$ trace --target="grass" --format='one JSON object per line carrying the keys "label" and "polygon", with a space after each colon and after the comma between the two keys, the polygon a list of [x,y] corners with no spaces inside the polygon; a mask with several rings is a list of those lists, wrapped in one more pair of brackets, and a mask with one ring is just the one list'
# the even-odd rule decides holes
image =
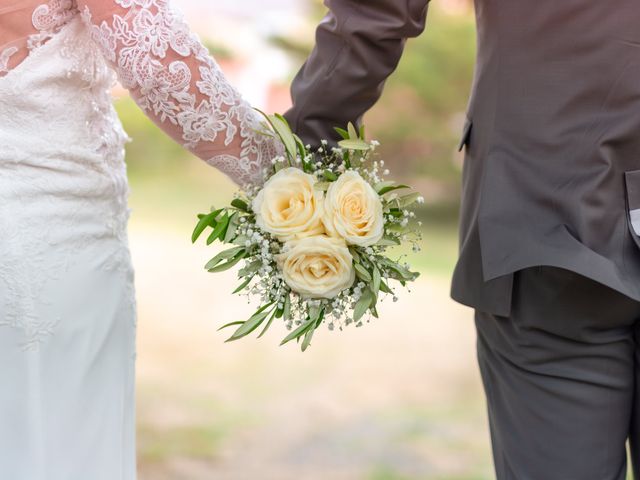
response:
{"label": "grass", "polygon": [[155,427],[151,424],[144,424],[138,426],[138,449],[139,459],[142,463],[159,462],[175,457],[203,458],[208,459],[216,456],[221,445],[227,437],[228,430],[216,425],[193,425],[168,428],[164,429]]}
{"label": "grass", "polygon": [[[332,471],[338,472],[343,458],[362,470],[355,480],[488,480],[486,436],[481,427],[470,433],[460,425],[475,425],[485,419],[480,402],[470,408],[413,408],[400,394],[395,404],[381,409],[373,393],[350,411],[349,417],[335,424],[319,422],[307,428],[296,426],[294,421],[280,417],[281,404],[291,403],[294,409],[318,408],[319,398],[338,402],[340,391],[358,380],[361,393],[373,388],[366,382],[367,362],[356,368],[362,379],[341,384],[335,354],[351,365],[359,356],[384,369],[384,357],[378,347],[367,353],[364,340],[359,347],[360,355],[351,355],[339,348],[331,353],[329,338],[323,339],[329,349],[322,354],[319,349],[281,368],[280,375],[273,370],[288,352],[277,350],[259,350],[257,345],[222,347],[215,333],[193,323],[204,303],[201,294],[194,294],[194,312],[182,311],[187,328],[193,329],[192,336],[183,334],[185,325],[176,326],[179,336],[150,324],[173,325],[174,314],[162,312],[177,292],[156,292],[144,287],[144,282],[163,275],[162,270],[177,268],[192,249],[187,245],[198,213],[229,202],[237,187],[213,168],[174,147],[131,110],[126,128],[136,141],[128,145],[129,152],[133,235],[152,232],[160,245],[167,244],[161,259],[142,260],[139,270],[142,346],[140,359],[138,432],[141,479],[199,480],[208,477],[189,472],[192,462],[213,473],[250,471],[251,465],[229,466],[228,453],[239,460],[245,453],[244,436],[252,441],[245,447],[257,456],[256,446],[267,451],[261,458],[261,474],[268,480],[270,470],[298,453],[299,442],[309,442],[309,466],[325,452],[328,465],[314,469],[313,475],[331,476]],[[416,269],[446,283],[457,257],[456,205],[432,205],[418,212],[423,224],[423,251],[418,254],[399,250]],[[180,296],[203,291],[191,282],[199,282],[201,264],[193,262],[193,278],[182,273],[170,276],[181,278]],[[339,376],[336,384],[314,391],[328,370]],[[412,474],[412,462],[420,468],[434,468],[434,475]],[[180,343],[198,344],[198,337],[209,338],[207,347],[178,347]],[[159,383],[144,372],[158,368],[164,370]],[[412,352],[409,347],[395,350],[396,362]],[[361,429],[367,430],[370,421],[374,439],[361,438]],[[449,425],[458,425],[459,429],[440,436]],[[392,385],[399,373],[379,382]],[[185,241],[178,246],[171,243],[176,234]],[[476,390],[462,398],[481,399]],[[122,102],[120,110],[132,109],[130,102]],[[362,335],[371,335],[375,346],[374,326]],[[273,437],[274,441],[260,439],[263,433]],[[226,291],[215,301],[222,304]],[[285,374],[286,390],[279,378]],[[286,436],[288,431],[298,432],[292,437]],[[393,458],[395,449],[401,457]],[[437,315],[448,315],[440,309]]]}
{"label": "grass", "polygon": [[415,477],[412,477],[403,475],[387,467],[377,467],[368,475],[367,480],[419,480]]}

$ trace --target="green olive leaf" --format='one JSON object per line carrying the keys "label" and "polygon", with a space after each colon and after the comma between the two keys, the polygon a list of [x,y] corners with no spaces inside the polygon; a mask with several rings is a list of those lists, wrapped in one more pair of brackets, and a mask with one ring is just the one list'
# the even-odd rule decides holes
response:
{"label": "green olive leaf", "polygon": [[253,279],[253,276],[250,276],[243,281],[240,286],[235,289],[232,294],[236,294],[239,293],[245,289]]}
{"label": "green olive leaf", "polygon": [[395,185],[391,186],[388,186],[380,189],[378,192],[379,195],[384,195],[397,190],[410,188],[409,186],[405,185]]}
{"label": "green olive leaf", "polygon": [[344,129],[338,127],[334,127],[334,129],[344,140],[349,139],[350,136],[348,131]]}
{"label": "green olive leaf", "polygon": [[351,122],[349,122],[348,125],[348,130],[349,138],[352,139],[359,139],[359,135],[357,130],[356,129],[355,125]]}
{"label": "green olive leaf", "polygon": [[221,262],[232,258],[236,256],[240,252],[245,249],[242,247],[235,247],[221,252],[215,256],[206,264],[205,269],[208,270],[215,267]]}
{"label": "green olive leaf", "polygon": [[316,330],[316,328],[312,328],[306,332],[301,348],[302,352],[305,352],[310,345],[314,334]]}
{"label": "green olive leaf", "polygon": [[309,328],[313,328],[316,321],[312,319],[308,319],[303,323],[296,329],[292,332],[281,342],[281,346],[295,339],[299,338],[307,332]]}
{"label": "green olive leaf", "polygon": [[346,140],[343,140],[337,143],[340,147],[346,150],[363,151],[367,151],[371,149],[371,145],[368,143],[358,139],[355,140],[350,139]]}
{"label": "green olive leaf", "polygon": [[213,273],[217,273],[225,271],[230,269],[242,260],[246,256],[247,252],[244,249],[231,259],[225,263],[220,264],[212,268],[208,269],[208,272]]}
{"label": "green olive leaf", "polygon": [[238,226],[238,212],[234,212],[230,217],[228,223],[224,236],[223,243],[231,243],[235,237]]}
{"label": "green olive leaf", "polygon": [[207,240],[207,245],[212,244],[216,240],[224,235],[229,221],[229,217],[226,212],[221,219],[220,219],[210,235]]}
{"label": "green olive leaf", "polygon": [[381,286],[381,275],[379,270],[377,266],[374,266],[373,271],[373,275],[372,286],[371,286],[374,296],[378,297],[377,296]]}
{"label": "green olive leaf", "polygon": [[207,227],[213,227],[217,224],[216,219],[217,215],[223,210],[221,209],[212,211],[212,212],[206,215],[202,214],[198,216],[199,221],[194,230],[192,234],[192,243],[195,243],[197,240]]}
{"label": "green olive leaf", "polygon": [[359,263],[354,263],[354,267],[356,271],[356,275],[362,280],[367,283],[369,283],[372,281],[372,277],[368,270],[363,266]]}
{"label": "green olive leaf", "polygon": [[331,182],[337,181],[338,177],[336,174],[329,170],[324,170],[323,173],[324,178],[328,181]]}
{"label": "green olive leaf", "polygon": [[258,338],[262,338],[269,329],[277,315],[277,311],[278,310],[274,311],[273,312],[267,323],[261,332],[258,336]]}
{"label": "green olive leaf", "polygon": [[397,201],[400,208],[405,208],[415,203],[421,196],[420,192],[416,192],[400,197]]}
{"label": "green olive leaf", "polygon": [[236,208],[245,212],[249,212],[249,207],[247,203],[243,200],[239,198],[234,198],[236,199],[232,200],[231,205]]}
{"label": "green olive leaf", "polygon": [[251,333],[259,327],[264,321],[271,312],[267,309],[272,306],[273,302],[264,306],[260,309],[248,320],[241,325],[236,331],[227,341],[228,342],[234,341],[244,337]]}
{"label": "green olive leaf", "polygon": [[401,244],[401,242],[397,239],[389,236],[385,236],[375,244],[378,246],[397,246]]}
{"label": "green olive leaf", "polygon": [[354,315],[353,319],[357,322],[362,318],[372,304],[374,300],[374,296],[372,292],[367,288],[363,293],[361,297],[356,304],[354,311]]}

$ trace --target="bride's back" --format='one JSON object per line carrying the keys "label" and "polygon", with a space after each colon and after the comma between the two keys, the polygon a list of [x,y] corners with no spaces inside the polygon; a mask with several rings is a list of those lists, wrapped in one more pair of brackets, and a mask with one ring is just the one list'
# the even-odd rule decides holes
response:
{"label": "bride's back", "polygon": [[[92,151],[103,150],[105,138],[114,136],[114,122],[120,128],[113,111],[108,91],[114,80],[114,74],[104,60],[98,46],[92,40],[88,26],[83,22],[75,0],[0,0],[0,101],[3,107],[0,111],[0,143],[8,150],[18,151],[33,158],[53,158],[50,150],[84,146]],[[119,137],[112,148],[119,152],[123,141]],[[6,64],[3,74],[3,59]]]}
{"label": "bride's back", "polygon": [[[0,55],[9,60],[6,72],[0,76],[0,222],[0,231],[23,230],[28,227],[20,224],[20,217],[14,213],[20,211],[34,218],[56,218],[55,228],[51,227],[57,242],[68,244],[77,236],[77,229],[69,228],[81,202],[91,201],[92,208],[103,216],[121,218],[115,231],[123,232],[127,189],[123,149],[126,137],[112,105],[110,89],[115,80],[115,74],[104,59],[99,47],[92,39],[90,29],[72,0],[52,0],[46,4],[41,0],[0,0]],[[95,231],[105,237],[105,227],[95,227]],[[0,237],[0,253],[3,241]]]}
{"label": "bride's back", "polygon": [[[15,427],[0,432],[1,478],[24,479],[135,479],[133,372],[135,348],[135,315],[132,269],[126,240],[127,188],[123,146],[126,138],[111,104],[109,89],[115,76],[94,40],[75,0],[0,0],[0,259],[0,357],[2,382],[13,386],[0,392],[1,423],[6,424],[10,415]],[[101,412],[87,419],[81,411]]]}

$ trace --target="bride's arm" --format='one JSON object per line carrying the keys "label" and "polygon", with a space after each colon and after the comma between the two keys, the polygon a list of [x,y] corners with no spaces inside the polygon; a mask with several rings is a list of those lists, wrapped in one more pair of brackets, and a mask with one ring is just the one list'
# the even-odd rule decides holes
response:
{"label": "bride's arm", "polygon": [[79,0],[78,5],[85,19],[91,26],[93,39],[101,46],[106,58],[114,67],[123,86],[128,89],[138,105],[168,134],[196,155],[227,174],[239,184],[262,182],[262,171],[282,147],[276,140],[258,133],[262,119],[228,82],[218,65],[181,17],[171,6],[170,0]]}

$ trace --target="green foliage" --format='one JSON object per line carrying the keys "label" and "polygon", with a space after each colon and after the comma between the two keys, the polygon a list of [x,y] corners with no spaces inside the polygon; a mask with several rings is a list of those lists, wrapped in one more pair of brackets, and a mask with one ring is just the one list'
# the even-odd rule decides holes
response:
{"label": "green foliage", "polygon": [[397,70],[387,82],[383,96],[367,117],[366,122],[372,130],[371,136],[382,142],[381,153],[397,176],[413,178],[416,174],[427,176],[432,180],[446,185],[451,193],[451,201],[458,201],[460,168],[451,160],[455,158],[454,148],[460,135],[455,121],[466,109],[472,78],[475,53],[475,27],[471,14],[455,15],[445,13],[433,2],[429,11],[427,27],[423,35],[409,41]]}
{"label": "green foliage", "polygon": [[116,108],[127,132],[133,141],[127,145],[127,162],[129,175],[134,178],[141,174],[148,175],[158,172],[165,172],[179,169],[190,154],[179,145],[168,137],[164,132],[154,125],[136,104],[128,98],[124,98],[116,102]]}
{"label": "green foliage", "polygon": [[190,240],[194,243],[210,228],[206,242],[208,246],[215,242],[234,246],[216,254],[204,267],[208,272],[215,273],[228,270],[244,260],[244,265],[238,273],[242,282],[233,293],[252,292],[252,282],[257,276],[260,286],[261,298],[268,303],[260,308],[247,321],[234,321],[221,328],[237,327],[228,341],[234,341],[245,337],[263,326],[259,337],[263,336],[276,318],[292,322],[287,326],[292,330],[280,345],[296,340],[304,351],[310,346],[315,330],[320,327],[327,315],[346,315],[345,324],[353,323],[360,326],[366,313],[378,318],[377,307],[379,292],[393,293],[387,282],[394,279],[404,286],[418,278],[419,273],[410,271],[406,265],[385,256],[385,248],[398,246],[410,241],[416,249],[421,233],[408,228],[409,219],[415,216],[406,208],[424,199],[418,192],[400,195],[394,192],[410,187],[385,180],[377,174],[380,164],[373,158],[377,143],[365,140],[365,127],[358,129],[350,122],[345,130],[337,129],[343,139],[332,152],[319,151],[317,156],[309,152],[292,130],[284,117],[278,114],[268,115],[261,112],[264,117],[264,134],[274,136],[284,144],[285,155],[273,160],[272,175],[287,167],[299,168],[314,177],[314,188],[326,188],[353,164],[355,172],[374,189],[380,202],[381,219],[384,223],[384,236],[375,244],[349,246],[356,277],[360,279],[332,298],[306,299],[298,294],[294,315],[291,315],[293,290],[283,282],[275,283],[270,273],[279,269],[277,258],[283,247],[266,231],[261,232],[265,237],[258,234],[257,216],[251,206],[261,187],[250,186],[236,195],[230,206],[199,215]]}
{"label": "green foliage", "polygon": [[[428,109],[434,115],[450,115],[465,107],[472,76],[475,51],[475,27],[472,17],[467,15],[453,15],[442,12],[434,3],[430,8],[426,31],[420,37],[409,41],[395,75],[391,78],[388,86],[390,90],[405,86],[410,87],[422,102],[422,106]],[[416,120],[412,115],[411,120]]]}

